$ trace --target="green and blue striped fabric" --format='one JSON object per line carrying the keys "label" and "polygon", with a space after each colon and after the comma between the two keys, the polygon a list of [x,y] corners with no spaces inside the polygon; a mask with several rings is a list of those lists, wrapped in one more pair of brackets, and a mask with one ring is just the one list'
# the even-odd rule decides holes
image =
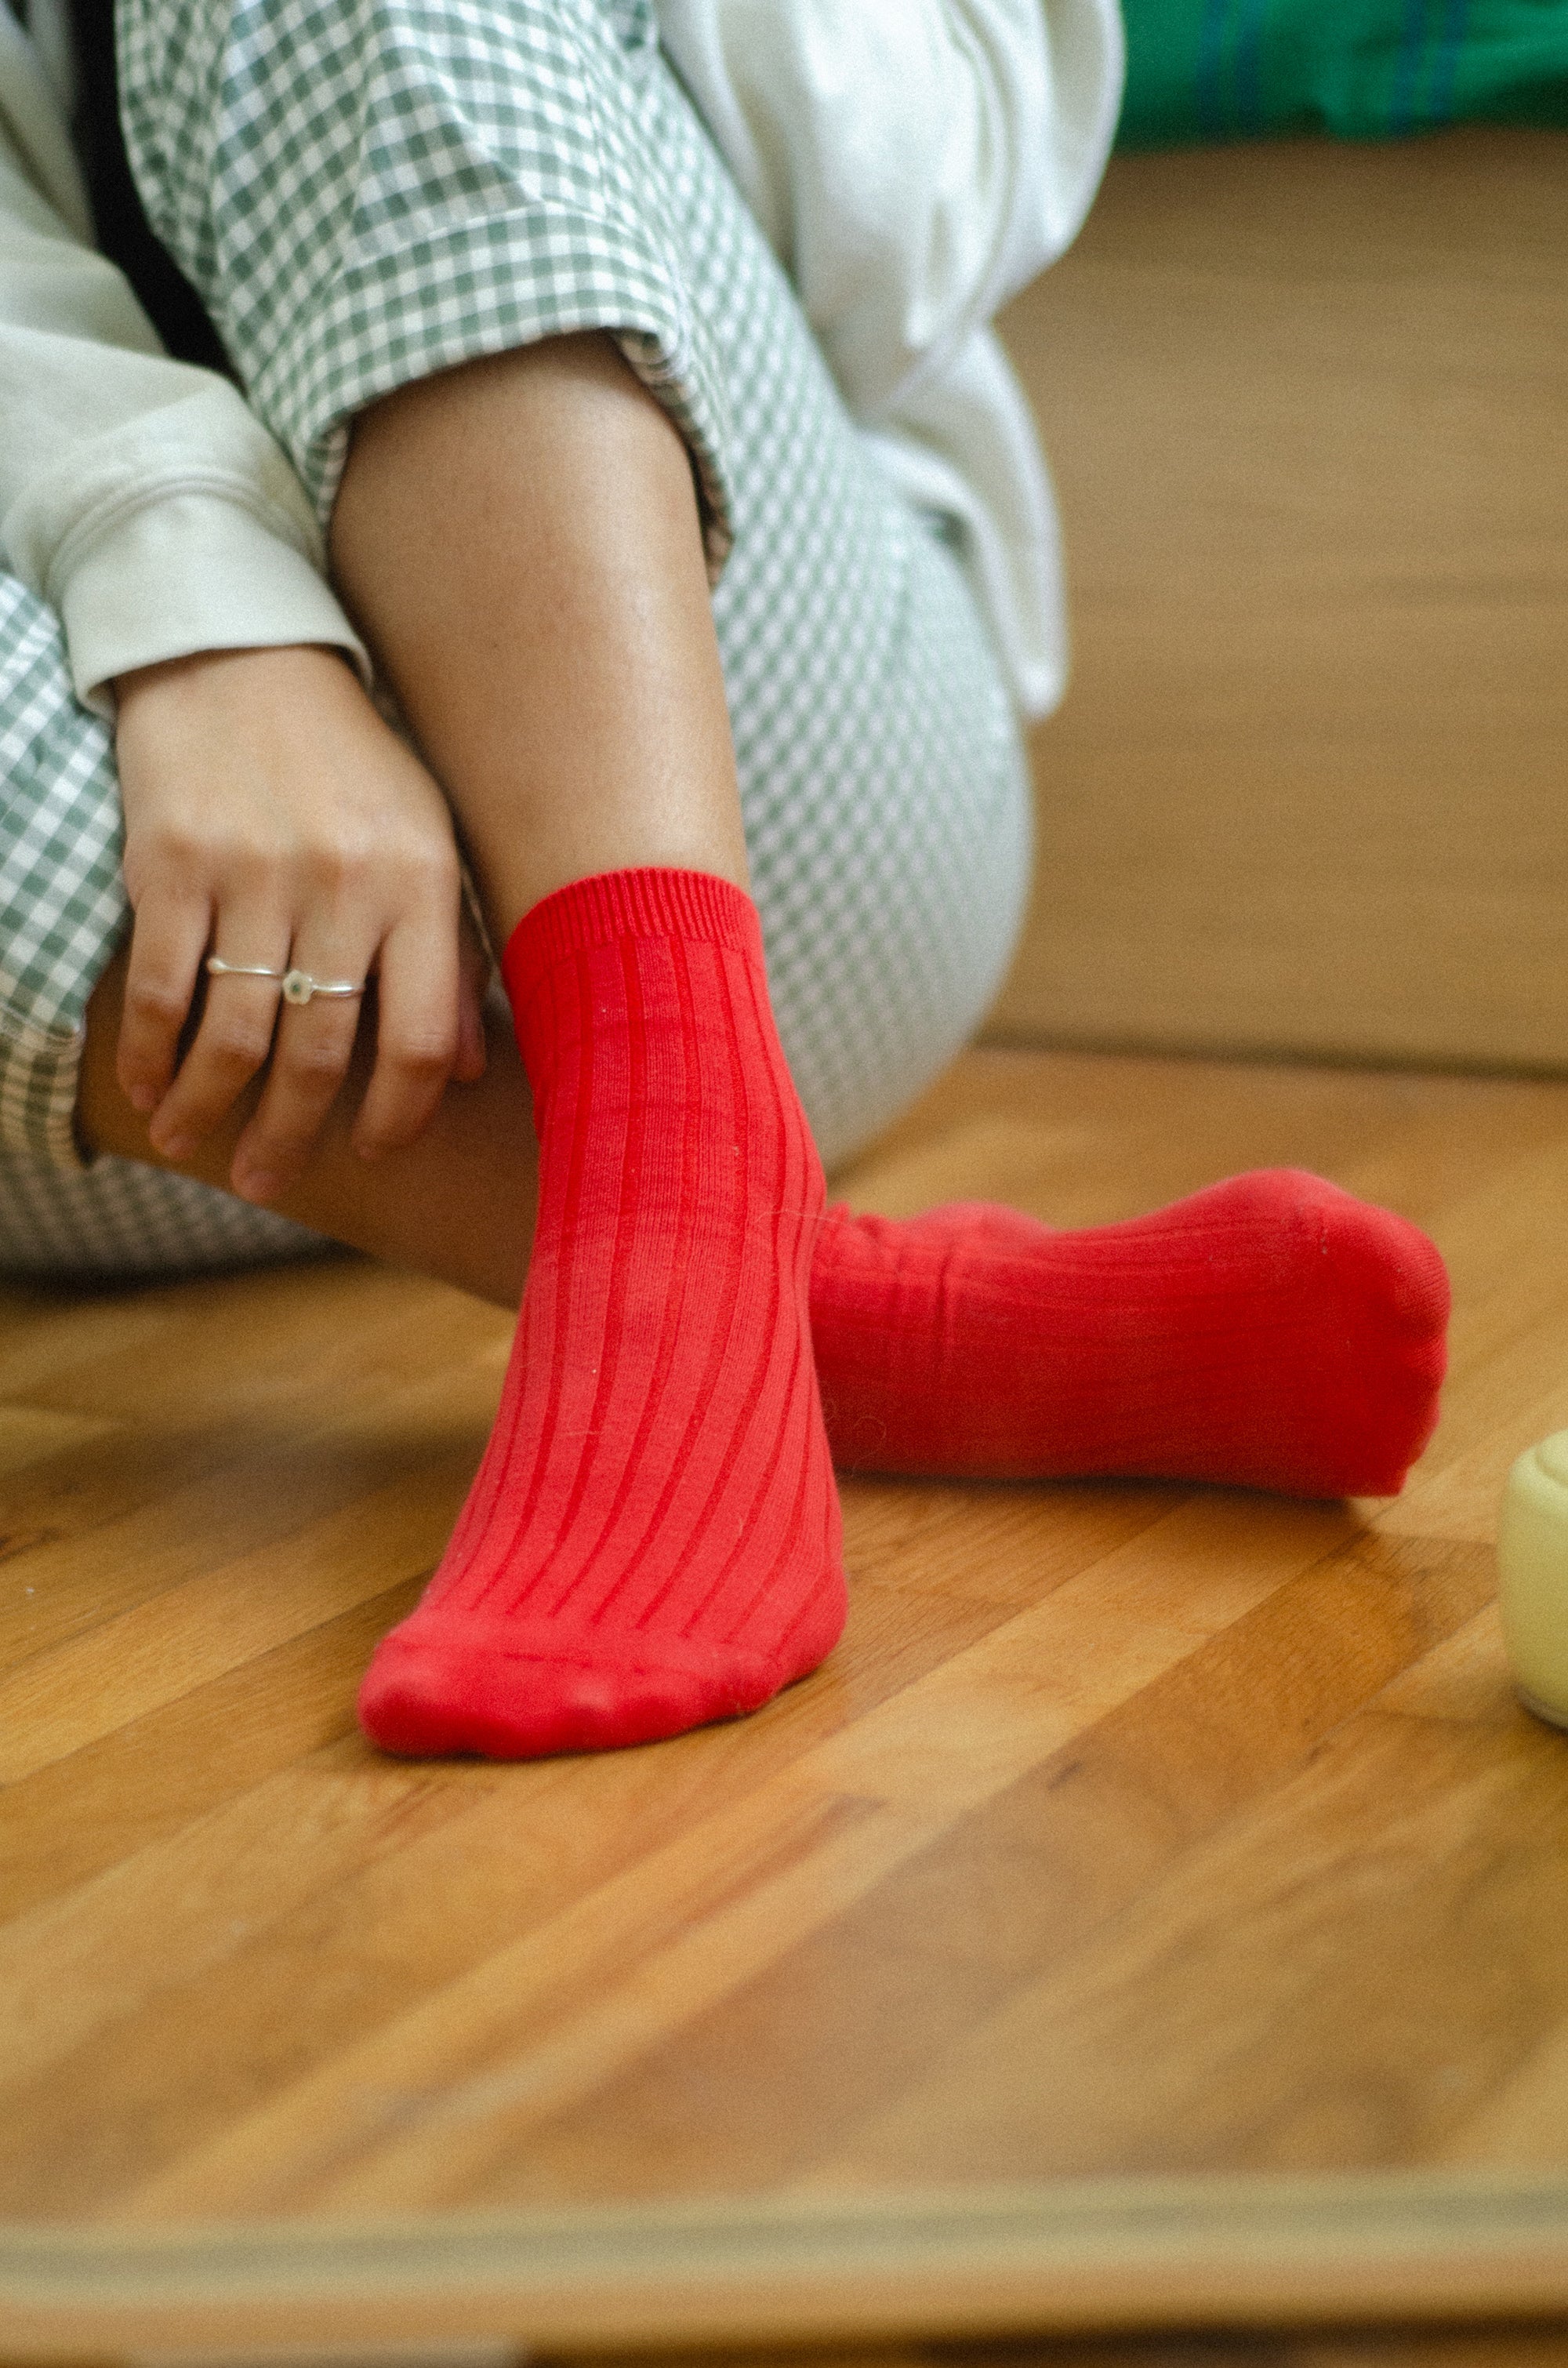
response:
{"label": "green and blue striped fabric", "polygon": [[1568,0],[1123,0],[1129,43],[1129,79],[1118,144],[1132,148],[1242,139],[1278,132],[1324,131],[1349,140],[1393,137],[1470,119],[1568,128]]}

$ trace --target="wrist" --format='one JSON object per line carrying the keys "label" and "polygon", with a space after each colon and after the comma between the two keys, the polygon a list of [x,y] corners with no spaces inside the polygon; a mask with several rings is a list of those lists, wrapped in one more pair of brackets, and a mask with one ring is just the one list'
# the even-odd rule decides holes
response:
{"label": "wrist", "polygon": [[275,683],[281,689],[297,683],[308,675],[326,683],[340,680],[346,670],[358,688],[358,677],[348,655],[334,644],[282,643],[194,651],[133,669],[114,677],[110,685],[120,712],[151,697],[216,686],[248,690]]}

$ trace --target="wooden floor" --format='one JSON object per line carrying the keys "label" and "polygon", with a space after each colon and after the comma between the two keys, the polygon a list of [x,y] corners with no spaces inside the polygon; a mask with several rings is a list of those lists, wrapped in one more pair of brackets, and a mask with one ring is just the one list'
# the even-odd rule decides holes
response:
{"label": "wooden floor", "polygon": [[[1400,2195],[1528,2192],[1554,2243],[1568,2238],[1568,1742],[1516,1707],[1492,1610],[1494,1514],[1510,1459],[1568,1417],[1568,1086],[993,1052],[973,1053],[846,1187],[857,1203],[899,1214],[956,1194],[994,1193],[1066,1224],[1128,1215],[1243,1166],[1302,1163],[1404,1211],[1437,1235],[1457,1285],[1452,1378],[1437,1440],[1397,1503],[1324,1506],[1153,1486],[846,1486],[851,1627],[824,1669],[754,1719],[631,1753],[520,1767],[393,1763],[356,1735],[354,1683],[374,1638],[415,1600],[478,1457],[508,1344],[503,1318],[441,1288],[349,1261],[120,1294],[8,1291],[0,1318],[0,2356],[112,2356],[170,2327],[239,2340],[233,2319],[139,2315],[131,2286],[69,2287],[90,2235],[127,2245],[218,2223],[249,2234],[461,2228],[641,2205],[795,2210],[968,2192],[1187,2194],[1239,2176],[1268,2196],[1330,2172]],[[1123,2346],[1129,2362],[1558,2362],[1568,2340],[1533,2335]],[[1114,2354],[1080,2344],[1021,2354],[1088,2368]],[[1496,2308],[1553,2292],[1503,2283]]]}

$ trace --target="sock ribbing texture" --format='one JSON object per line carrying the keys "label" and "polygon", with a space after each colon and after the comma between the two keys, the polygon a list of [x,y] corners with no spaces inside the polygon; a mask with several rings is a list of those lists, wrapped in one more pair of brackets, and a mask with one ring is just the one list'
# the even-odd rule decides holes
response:
{"label": "sock ribbing texture", "polygon": [[955,1204],[903,1223],[830,1210],[812,1269],[812,1318],[829,1434],[840,1469],[996,1478],[1142,1476],[1245,1486],[1309,1497],[1396,1493],[1436,1423],[1449,1304],[1448,1280],[1437,1247],[1412,1224],[1301,1170],[1266,1170],[1233,1178],[1141,1220],[1059,1233],[1021,1213],[985,1204]]}
{"label": "sock ribbing texture", "polygon": [[839,1515],[812,1355],[807,1301],[810,1262],[824,1201],[821,1168],[773,1027],[756,908],[739,890],[708,874],[651,870],[598,875],[559,891],[524,916],[502,960],[540,1133],[539,1209],[532,1260],[495,1428],[445,1556],[420,1606],[377,1649],[360,1695],[361,1722],[375,1739],[403,1754],[472,1752],[511,1758],[642,1741],[752,1709],[819,1663],[839,1635],[845,1613]]}

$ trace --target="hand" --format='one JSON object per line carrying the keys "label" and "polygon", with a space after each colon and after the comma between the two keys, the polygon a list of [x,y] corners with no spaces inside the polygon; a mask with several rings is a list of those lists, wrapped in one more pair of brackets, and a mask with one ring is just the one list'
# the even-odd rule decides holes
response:
{"label": "hand", "polygon": [[[344,661],[323,647],[290,647],[202,653],[120,677],[117,746],[126,819],[125,878],[135,917],[116,1072],[159,1153],[177,1165],[210,1133],[269,1060],[267,1081],[236,1146],[231,1182],[244,1198],[269,1201],[301,1172],[346,1075],[364,1007],[361,998],[321,998],[286,1007],[275,979],[201,975],[205,955],[332,980],[375,978],[375,1065],[353,1129],[354,1148],[368,1158],[417,1138],[451,1077],[476,1078],[485,1065],[481,1010],[486,963],[463,911],[453,824],[438,786],[381,717]],[[199,983],[208,988],[199,1025],[182,1060],[179,1048]]]}

